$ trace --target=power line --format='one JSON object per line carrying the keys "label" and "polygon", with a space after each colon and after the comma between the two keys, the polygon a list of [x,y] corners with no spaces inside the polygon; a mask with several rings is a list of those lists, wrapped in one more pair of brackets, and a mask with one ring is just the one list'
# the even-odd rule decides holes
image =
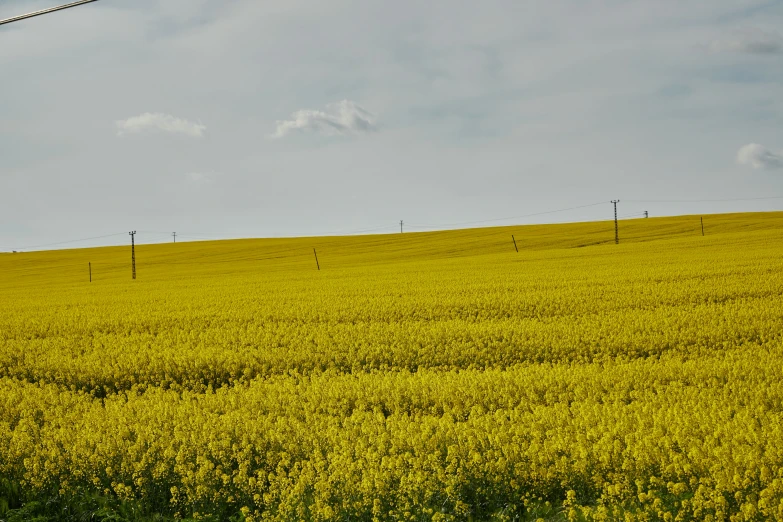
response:
{"label": "power line", "polygon": [[[606,202],[598,202],[566,208],[501,218],[442,224],[407,224],[408,227],[414,229],[441,228],[503,221],[564,212],[593,207],[606,204]],[[642,203],[688,203],[711,202],[746,201],[769,200],[781,200],[783,196],[770,196],[766,197],[719,199],[684,200],[624,200],[625,202]],[[242,239],[235,237],[217,237],[213,234],[208,235],[195,233],[177,233],[157,231],[139,231],[143,234],[147,234],[174,237],[175,242],[177,237],[185,239],[208,240]],[[119,233],[57,242],[5,249],[5,251],[20,251],[50,247],[113,237],[126,234]],[[382,226],[360,230],[348,231],[344,230],[317,234],[313,237],[321,236],[365,234],[370,232],[392,231],[395,225],[388,224]],[[617,217],[620,219],[643,215],[647,218],[647,211],[629,214]],[[292,237],[304,237],[301,235],[295,236],[268,237],[267,239],[284,239]]]}
{"label": "power line", "polygon": [[80,0],[74,2],[29,13],[0,20],[0,25],[7,24],[50,13],[70,8],[89,3],[97,1],[98,0]]}
{"label": "power line", "polygon": [[[396,225],[387,224],[376,227],[358,230],[344,229],[334,231],[324,232],[312,235],[314,236],[346,235],[361,234],[371,232],[387,230],[392,231]],[[218,237],[214,234],[204,234],[188,232],[176,232],[177,237],[184,238],[197,239],[201,238],[210,240],[225,239],[253,239],[253,237]],[[139,231],[139,233],[171,236],[172,232],[152,231]],[[301,234],[293,237],[304,237],[304,234]],[[293,236],[281,236],[280,238],[289,237]]]}
{"label": "power line", "polygon": [[783,199],[783,196],[772,196],[770,197],[742,198],[718,199],[710,199],[688,200],[623,200],[627,202],[642,203],[688,203],[711,202],[723,202],[744,201],[767,200]]}
{"label": "power line", "polygon": [[370,232],[375,232],[385,230],[390,230],[395,229],[395,225],[387,225],[368,229],[352,231],[348,232],[331,232],[319,235],[325,236],[338,234],[347,235],[353,235],[364,234]]}
{"label": "power line", "polygon": [[[458,226],[503,221],[570,211],[602,205],[607,202],[598,202],[590,204],[560,209],[507,217],[454,223],[424,224],[406,224],[407,227],[416,229]],[[685,203],[708,202],[745,201],[783,199],[783,196],[746,198],[722,199],[682,200],[624,200],[625,202],[640,203]],[[385,225],[361,230],[348,231],[344,229],[340,230],[320,233],[315,235],[326,236],[339,234],[341,235],[364,234],[364,233],[392,229],[394,225]],[[222,239],[217,238],[213,235],[203,235],[191,233],[187,233],[180,236],[191,238],[202,237],[206,239]],[[642,215],[647,212],[641,212],[633,214],[628,214],[620,217],[622,218],[631,217],[635,215]],[[169,234],[167,233],[161,232],[161,234]]]}
{"label": "power line", "polygon": [[236,238],[220,238],[212,236],[208,237],[204,236],[195,236],[180,234],[178,232],[177,236],[181,238],[197,240],[198,241],[221,240],[234,239]]}
{"label": "power line", "polygon": [[79,242],[106,238],[120,235],[124,235],[126,233],[116,233],[107,235],[88,238],[78,239],[40,245],[36,245],[23,247],[19,247],[10,250],[19,250],[17,251],[39,248]]}
{"label": "power line", "polygon": [[475,221],[446,224],[438,224],[426,225],[422,224],[414,225],[408,225],[408,226],[417,228],[428,227],[440,227],[457,226],[483,223],[501,221],[513,219],[517,219],[541,215],[563,212],[606,204],[606,202],[600,202],[591,204],[561,209],[516,216]]}

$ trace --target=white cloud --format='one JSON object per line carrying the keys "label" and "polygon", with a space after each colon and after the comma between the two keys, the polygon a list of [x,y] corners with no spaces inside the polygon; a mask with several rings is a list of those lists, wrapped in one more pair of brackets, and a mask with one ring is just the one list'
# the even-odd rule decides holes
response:
{"label": "white cloud", "polygon": [[329,104],[326,111],[305,109],[294,112],[289,120],[277,121],[277,128],[272,137],[283,137],[294,131],[311,131],[329,135],[339,135],[368,133],[377,130],[374,115],[348,99],[337,103]]}
{"label": "white cloud", "polygon": [[206,126],[188,121],[168,114],[160,113],[145,113],[138,116],[131,117],[124,120],[120,120],[116,122],[118,133],[121,136],[127,133],[138,133],[148,131],[159,131],[182,134],[192,137],[202,137],[206,129]]}
{"label": "white cloud", "polygon": [[190,183],[201,186],[213,183],[215,174],[212,172],[190,172],[186,174],[186,177]]}
{"label": "white cloud", "polygon": [[765,169],[770,170],[783,168],[783,151],[778,152],[774,152],[759,144],[751,143],[740,148],[737,154],[737,163],[750,166],[756,169]]}
{"label": "white cloud", "polygon": [[767,31],[756,28],[750,28],[736,32],[733,36],[724,40],[717,40],[713,42],[711,46],[714,51],[722,52],[723,51],[756,54],[774,54],[783,52],[783,37],[780,33],[772,31]]}

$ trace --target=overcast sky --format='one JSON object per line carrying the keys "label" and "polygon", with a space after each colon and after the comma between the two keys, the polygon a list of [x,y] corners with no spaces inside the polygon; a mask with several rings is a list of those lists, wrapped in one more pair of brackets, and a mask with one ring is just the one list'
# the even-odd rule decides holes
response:
{"label": "overcast sky", "polygon": [[[678,203],[636,202],[640,200],[711,200],[783,196],[783,0],[515,1],[181,0],[102,0],[88,5],[0,27],[0,251],[117,233],[122,235],[63,246],[126,243],[128,230],[139,230],[139,242],[166,240],[172,230],[184,237],[254,237],[398,230],[401,218],[409,231],[469,222],[479,225],[546,222],[611,218],[611,199],[620,199],[620,216],[648,210],[652,215],[750,210],[783,209],[783,199]],[[32,0],[2,0],[0,19],[59,3]],[[600,202],[605,204],[555,214],[527,215]]]}

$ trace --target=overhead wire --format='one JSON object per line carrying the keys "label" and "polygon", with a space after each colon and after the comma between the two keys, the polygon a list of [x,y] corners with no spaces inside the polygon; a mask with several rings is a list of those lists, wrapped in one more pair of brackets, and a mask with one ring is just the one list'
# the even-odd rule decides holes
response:
{"label": "overhead wire", "polygon": [[425,224],[411,224],[407,226],[418,228],[437,227],[442,227],[457,226],[502,221],[513,219],[517,219],[562,212],[592,207],[609,203],[607,202],[599,202],[590,204],[567,208],[521,215],[483,220],[471,221],[447,224],[433,224],[429,225]]}
{"label": "overhead wire", "polygon": [[[426,224],[416,223],[405,223],[405,228],[417,230],[434,229],[444,229],[448,227],[452,227],[504,221],[565,212],[604,205],[610,202],[597,202],[590,204],[513,216],[499,218],[451,223]],[[765,200],[781,200],[783,196],[769,196],[765,197],[716,199],[637,200],[627,199],[622,201],[628,203],[687,203],[710,202],[752,201]],[[5,249],[5,251],[19,251],[43,248],[96,240],[125,235],[126,231],[113,234],[34,245]],[[357,235],[388,230],[396,230],[398,226],[389,224],[371,228],[349,231],[344,230],[317,234],[312,237],[326,237],[334,235]],[[202,234],[191,232],[177,233],[177,238],[199,240],[213,240],[242,239],[237,237],[218,237],[214,234]],[[169,236],[173,232],[151,231],[141,231],[142,234],[162,235]],[[621,215],[617,219],[621,219],[644,215],[644,212]],[[296,251],[299,249],[286,249],[266,254],[282,254]],[[286,239],[295,236],[283,236],[275,239]]]}
{"label": "overhead wire", "polygon": [[711,202],[723,202],[746,201],[766,200],[783,199],[783,196],[770,196],[768,197],[742,198],[716,199],[707,199],[689,200],[685,199],[681,200],[637,200],[627,199],[622,201],[626,202],[641,203],[688,203]]}
{"label": "overhead wire", "polygon": [[44,9],[4,19],[0,19],[0,26],[47,14],[66,9],[97,1],[98,0],[79,0],[70,3]]}
{"label": "overhead wire", "polygon": [[45,244],[22,247],[19,247],[6,250],[17,250],[17,251],[54,246],[73,243],[107,238],[122,235],[127,233],[124,232],[122,233],[108,234],[108,235],[92,237],[90,238],[77,239]]}

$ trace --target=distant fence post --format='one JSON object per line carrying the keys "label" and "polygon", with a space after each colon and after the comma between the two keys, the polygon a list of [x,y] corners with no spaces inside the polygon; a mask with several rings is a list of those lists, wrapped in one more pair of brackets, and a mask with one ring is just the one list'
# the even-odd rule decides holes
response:
{"label": "distant fence post", "polygon": [[91,272],[91,262],[88,263],[89,276],[89,280],[90,282],[92,281]]}
{"label": "distant fence post", "polygon": [[706,235],[704,233],[703,217],[700,217],[701,227],[702,236]]}
{"label": "distant fence post", "polygon": [[317,249],[313,248],[315,258],[317,266],[317,268],[320,272],[320,267],[317,256],[316,250]]}
{"label": "distant fence post", "polygon": [[512,241],[513,241],[516,252],[518,253],[518,250],[517,245],[513,234],[512,237]]}

